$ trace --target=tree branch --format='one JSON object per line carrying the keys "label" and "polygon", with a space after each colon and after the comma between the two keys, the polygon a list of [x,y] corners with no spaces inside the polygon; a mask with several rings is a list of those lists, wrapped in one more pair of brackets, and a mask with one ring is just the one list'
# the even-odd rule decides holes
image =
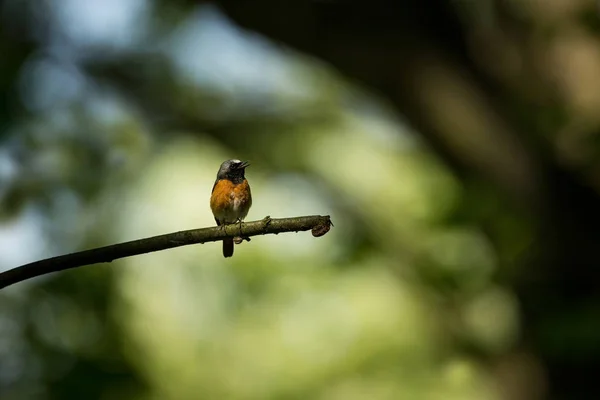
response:
{"label": "tree branch", "polygon": [[277,219],[272,219],[268,216],[261,220],[238,224],[226,225],[222,227],[212,227],[183,231],[146,238],[49,258],[31,263],[0,273],[0,289],[31,278],[50,273],[92,264],[110,262],[116,259],[194,244],[218,241],[228,237],[241,236],[245,238],[260,235],[312,230],[313,236],[318,237],[327,233],[332,225],[331,221],[329,216],[311,216]]}

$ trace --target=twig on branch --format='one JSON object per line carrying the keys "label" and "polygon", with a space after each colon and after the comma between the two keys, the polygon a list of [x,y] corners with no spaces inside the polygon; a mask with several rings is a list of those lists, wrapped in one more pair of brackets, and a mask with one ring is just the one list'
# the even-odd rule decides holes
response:
{"label": "twig on branch", "polygon": [[0,273],[0,289],[31,278],[50,273],[92,264],[110,262],[116,259],[194,244],[218,241],[228,237],[240,236],[247,239],[252,236],[312,230],[312,234],[316,237],[321,236],[328,232],[332,224],[329,216],[305,216],[291,218],[273,219],[266,217],[262,220],[238,224],[234,224],[218,227],[195,229],[156,236],[78,252],[37,261]]}

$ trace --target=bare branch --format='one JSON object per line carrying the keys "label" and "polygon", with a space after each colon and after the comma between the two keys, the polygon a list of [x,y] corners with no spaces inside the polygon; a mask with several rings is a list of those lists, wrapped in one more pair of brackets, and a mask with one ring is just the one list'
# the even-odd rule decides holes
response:
{"label": "bare branch", "polygon": [[312,230],[312,234],[316,237],[321,236],[328,232],[332,224],[329,216],[305,216],[292,218],[274,219],[266,217],[262,220],[224,226],[196,229],[161,235],[83,251],[42,260],[31,263],[0,273],[0,289],[31,278],[50,273],[92,264],[110,262],[116,259],[168,249],[187,245],[217,241],[229,237],[240,236],[245,238],[260,235]]}

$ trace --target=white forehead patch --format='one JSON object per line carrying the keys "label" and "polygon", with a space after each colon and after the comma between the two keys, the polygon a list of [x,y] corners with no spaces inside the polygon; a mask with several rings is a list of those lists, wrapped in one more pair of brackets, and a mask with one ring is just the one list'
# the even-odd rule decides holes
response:
{"label": "white forehead patch", "polygon": [[241,163],[241,160],[235,159],[230,160],[234,163]]}

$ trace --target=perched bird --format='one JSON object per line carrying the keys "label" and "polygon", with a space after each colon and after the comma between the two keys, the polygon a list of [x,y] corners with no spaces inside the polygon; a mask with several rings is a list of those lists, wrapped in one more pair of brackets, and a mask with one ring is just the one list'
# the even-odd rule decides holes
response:
{"label": "perched bird", "polygon": [[[215,183],[212,190],[210,201],[210,206],[216,222],[218,226],[240,222],[245,218],[252,204],[250,187],[245,177],[245,168],[249,166],[249,162],[233,159],[224,161],[221,165],[218,171]],[[227,238],[223,240],[223,253],[224,257],[232,257],[234,250],[234,238]]]}

